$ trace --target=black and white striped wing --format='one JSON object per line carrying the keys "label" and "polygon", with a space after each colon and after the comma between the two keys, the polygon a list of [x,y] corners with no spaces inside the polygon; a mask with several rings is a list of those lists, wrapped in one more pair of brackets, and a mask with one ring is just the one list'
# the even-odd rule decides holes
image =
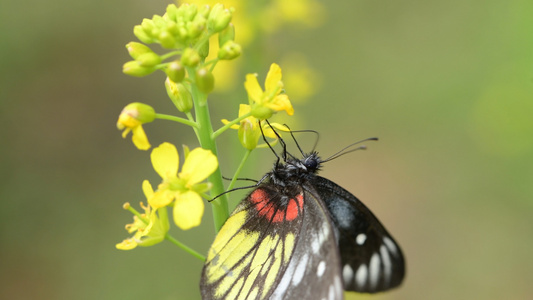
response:
{"label": "black and white striped wing", "polygon": [[365,205],[349,192],[331,181],[317,175],[310,182],[317,191],[320,197],[325,203],[337,230],[338,245],[341,257],[341,270],[345,290],[369,293],[374,293],[384,291],[396,287],[401,284],[405,274],[405,264],[403,255],[399,246],[380,222]]}
{"label": "black and white striped wing", "polygon": [[335,300],[343,299],[343,288],[340,268],[341,264],[334,228],[327,209],[313,188],[305,189],[298,187],[291,191],[284,190],[280,187],[268,183],[260,186],[241,202],[219,232],[209,252],[202,274],[200,286],[203,299],[221,300],[226,299],[321,299]]}

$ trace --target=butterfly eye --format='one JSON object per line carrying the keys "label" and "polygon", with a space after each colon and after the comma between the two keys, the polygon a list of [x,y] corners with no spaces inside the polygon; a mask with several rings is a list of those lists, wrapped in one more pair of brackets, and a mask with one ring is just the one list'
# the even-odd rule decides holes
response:
{"label": "butterfly eye", "polygon": [[316,170],[318,166],[318,161],[316,159],[312,158],[309,158],[304,161],[304,163],[305,167],[309,170]]}

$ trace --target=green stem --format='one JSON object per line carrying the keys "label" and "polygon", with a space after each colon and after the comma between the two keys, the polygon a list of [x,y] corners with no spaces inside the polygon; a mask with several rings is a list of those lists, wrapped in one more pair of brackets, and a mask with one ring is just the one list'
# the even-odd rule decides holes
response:
{"label": "green stem", "polygon": [[177,55],[181,54],[182,51],[174,51],[167,53],[160,56],[162,61],[166,60],[166,59],[171,57]]}
{"label": "green stem", "polygon": [[242,169],[244,166],[252,151],[253,150],[248,149],[247,150],[244,155],[239,166],[238,167],[227,189],[227,190],[231,190],[233,187],[235,183],[238,176],[242,170]]}
{"label": "green stem", "polygon": [[182,118],[175,116],[157,113],[156,113],[155,117],[158,119],[161,119],[173,121],[184,124],[190,126],[194,128],[198,128],[199,127],[198,124],[192,121]]}
{"label": "green stem", "polygon": [[215,139],[221,134],[231,127],[233,125],[238,123],[242,120],[250,116],[251,116],[251,112],[241,116],[236,119],[233,120],[227,124],[215,131],[212,135],[213,139]]}
{"label": "green stem", "polygon": [[205,257],[197,252],[191,248],[180,242],[178,240],[171,236],[167,233],[165,236],[165,239],[171,242],[181,248],[185,251],[199,259],[203,261],[205,261]]}
{"label": "green stem", "polygon": [[[210,150],[214,155],[218,157],[217,150],[208,108],[207,95],[199,90],[196,84],[191,84],[191,91],[194,103],[195,114],[198,126],[198,135],[201,146],[205,149]],[[213,211],[213,215],[215,230],[217,232],[225,222],[229,215],[228,203],[227,203],[227,195],[223,195],[211,202]],[[225,192],[221,172],[219,166],[212,175],[209,176],[208,181],[213,185],[210,194],[213,197]],[[195,74],[194,70],[187,70],[189,74]],[[192,78],[194,83],[195,79],[196,78]]]}
{"label": "green stem", "polygon": [[[189,112],[187,112],[186,115],[189,121],[195,123],[196,125],[196,123],[191,113]],[[193,127],[195,134],[198,140],[199,140],[198,126],[194,127]]]}

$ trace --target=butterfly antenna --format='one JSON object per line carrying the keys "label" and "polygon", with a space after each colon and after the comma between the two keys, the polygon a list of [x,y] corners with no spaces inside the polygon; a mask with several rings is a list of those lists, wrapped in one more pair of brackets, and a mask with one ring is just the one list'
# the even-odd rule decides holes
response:
{"label": "butterfly antenna", "polygon": [[[221,196],[234,191],[246,189],[254,188],[258,186],[267,178],[269,174],[267,173],[258,181],[253,185],[241,187],[234,188],[221,193],[216,196],[210,200],[207,201],[210,202],[211,202],[215,200]],[[254,181],[256,180],[251,180]]]}
{"label": "butterfly antenna", "polygon": [[[305,154],[302,150],[294,136],[293,133],[312,133],[316,134],[317,137],[313,146],[312,151],[313,152],[314,152],[318,143],[319,138],[319,134],[317,131],[313,130],[297,130],[293,131],[291,130],[290,132],[293,139],[298,148],[301,153],[301,154],[305,156]],[[289,127],[285,124],[283,125],[287,126],[287,128]]]}
{"label": "butterfly antenna", "polygon": [[304,152],[302,150],[293,133],[293,132],[287,124],[284,124],[284,125],[288,130],[292,138],[296,145],[302,156],[304,156]]}
{"label": "butterfly antenna", "polygon": [[370,137],[372,138],[367,138],[351,144],[345,147],[339,151],[321,162],[325,162],[330,161],[339,157],[346,154],[359,150],[365,150],[367,146],[363,145],[353,149],[347,150],[348,149],[360,143],[367,141],[378,141],[378,137]]}
{"label": "butterfly antenna", "polygon": [[[265,119],[265,121],[272,130],[278,139],[283,148],[283,152],[282,157],[283,155],[283,161],[286,162],[287,160],[287,147],[285,142],[284,141],[274,128],[269,122],[269,121]],[[262,129],[261,125],[260,127],[263,137],[264,141],[268,143],[264,134],[262,130]],[[278,161],[279,163],[279,158],[276,153],[276,157],[278,157]],[[274,151],[270,145],[269,143],[269,147]]]}
{"label": "butterfly antenna", "polygon": [[[266,138],[261,124],[261,120],[258,120],[258,124],[264,141],[268,146],[276,157],[277,159],[278,164],[279,162],[280,158],[276,152],[270,144]],[[267,123],[271,128],[273,127],[269,124],[267,120],[265,120]],[[280,136],[274,131],[278,137]],[[283,144],[284,146],[284,143]]]}

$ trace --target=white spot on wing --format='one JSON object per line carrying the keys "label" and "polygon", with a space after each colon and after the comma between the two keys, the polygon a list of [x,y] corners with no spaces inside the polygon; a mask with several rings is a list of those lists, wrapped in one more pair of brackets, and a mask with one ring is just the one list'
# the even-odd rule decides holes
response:
{"label": "white spot on wing", "polygon": [[329,286],[328,297],[329,300],[335,300],[335,291],[334,286],[333,284]]}
{"label": "white spot on wing", "polygon": [[312,241],[311,248],[312,246],[312,251],[315,253],[319,253],[321,242],[320,243],[320,238],[313,238]]}
{"label": "white spot on wing", "polygon": [[293,278],[293,285],[298,285],[301,281],[304,275],[307,265],[308,258],[308,254],[305,254],[298,263],[298,264],[295,270]]}
{"label": "white spot on wing", "polygon": [[370,289],[373,290],[377,287],[380,271],[380,258],[378,253],[374,253],[371,258],[370,260],[369,267],[369,277]]}
{"label": "white spot on wing", "polygon": [[384,268],[384,274],[385,284],[387,285],[389,284],[392,272],[392,265],[391,260],[389,254],[385,245],[380,246],[380,252]]}
{"label": "white spot on wing", "polygon": [[[295,263],[291,262],[287,268],[287,269],[285,273],[281,279],[276,289],[276,291],[286,291],[291,281],[293,276],[292,275],[295,271]],[[275,298],[276,292],[272,295],[274,300]]]}
{"label": "white spot on wing", "polygon": [[354,274],[354,272],[352,268],[349,264],[345,264],[347,265],[344,265],[342,273],[343,277],[344,284],[347,286],[348,284],[352,282]]}
{"label": "white spot on wing", "polygon": [[358,269],[355,276],[356,285],[360,288],[363,288],[366,284],[366,283],[368,276],[368,270],[366,265],[365,264],[361,264]]}
{"label": "white spot on wing", "polygon": [[320,277],[324,274],[326,268],[326,264],[325,261],[321,261],[318,266],[317,269],[317,276]]}
{"label": "white spot on wing", "polygon": [[397,248],[395,244],[390,238],[386,237],[384,237],[383,240],[386,246],[393,255],[397,255],[398,253]]}
{"label": "white spot on wing", "polygon": [[337,294],[335,299],[342,299],[344,291],[343,286],[340,278],[337,274],[334,279],[334,283],[335,289],[336,294]]}
{"label": "white spot on wing", "polygon": [[362,233],[361,233],[356,236],[356,243],[359,245],[363,245],[365,242],[367,237],[366,234]]}

